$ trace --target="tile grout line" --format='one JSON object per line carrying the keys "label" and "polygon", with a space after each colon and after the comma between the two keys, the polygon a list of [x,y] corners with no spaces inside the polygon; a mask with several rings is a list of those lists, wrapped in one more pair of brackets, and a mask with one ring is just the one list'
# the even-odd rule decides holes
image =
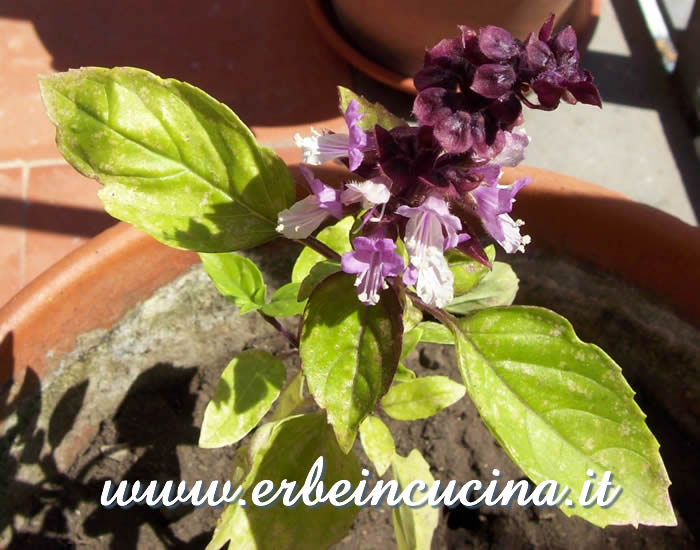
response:
{"label": "tile grout line", "polygon": [[19,159],[8,161],[0,162],[0,169],[26,168],[45,167],[68,165],[66,161],[62,158],[50,158],[48,159],[39,159],[26,161],[26,160]]}

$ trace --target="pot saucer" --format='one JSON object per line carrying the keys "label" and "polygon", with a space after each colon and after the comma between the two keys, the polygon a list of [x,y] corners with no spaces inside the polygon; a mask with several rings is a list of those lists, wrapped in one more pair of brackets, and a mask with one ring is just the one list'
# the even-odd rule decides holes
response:
{"label": "pot saucer", "polygon": [[[413,79],[381,65],[371,59],[354,45],[350,41],[339,28],[329,0],[306,0],[307,8],[314,24],[332,49],[353,67],[386,85],[405,93],[416,95],[417,91],[413,83]],[[584,52],[587,48],[600,15],[601,5],[601,0],[580,0],[575,4],[571,19],[571,23],[575,30],[579,39],[579,51]]]}

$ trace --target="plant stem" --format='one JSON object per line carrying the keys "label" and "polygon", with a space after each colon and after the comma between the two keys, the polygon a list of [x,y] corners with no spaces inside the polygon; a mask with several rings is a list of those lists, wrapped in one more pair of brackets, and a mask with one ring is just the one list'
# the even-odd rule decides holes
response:
{"label": "plant stem", "polygon": [[533,103],[530,101],[522,91],[518,91],[517,96],[522,102],[530,108],[537,110],[548,111],[552,111],[557,107],[546,107],[542,105]]}
{"label": "plant stem", "polygon": [[265,314],[259,311],[259,312],[263,319],[271,325],[287,339],[294,348],[298,349],[299,345],[297,338],[284,328],[276,318]]}
{"label": "plant stem", "polygon": [[455,331],[460,330],[455,317],[441,309],[427,304],[422,300],[413,292],[406,290],[406,294],[411,300],[416,307],[428,313],[448,327],[450,330]]}
{"label": "plant stem", "polygon": [[308,238],[295,240],[304,245],[309,247],[317,252],[322,255],[331,260],[340,261],[341,256],[329,247],[314,237],[306,237]]}

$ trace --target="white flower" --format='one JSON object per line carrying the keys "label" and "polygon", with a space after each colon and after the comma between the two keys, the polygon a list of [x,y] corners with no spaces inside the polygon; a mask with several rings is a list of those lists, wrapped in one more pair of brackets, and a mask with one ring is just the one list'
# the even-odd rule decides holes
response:
{"label": "white flower", "polygon": [[389,189],[385,183],[390,181],[387,177],[380,176],[370,180],[359,182],[350,182],[346,184],[346,188],[341,194],[341,201],[346,205],[352,204],[360,202],[363,208],[368,208],[375,205],[384,204],[388,202],[391,196]]}
{"label": "white flower", "polygon": [[453,292],[454,276],[442,252],[430,247],[421,258],[411,258],[411,264],[404,274],[403,280],[406,284],[415,286],[418,296],[426,303],[441,308],[451,303],[454,297]]}
{"label": "white flower", "polygon": [[447,205],[443,199],[435,196],[429,196],[419,207],[401,206],[396,210],[397,214],[408,217],[405,233],[405,242],[411,264],[404,274],[404,282],[409,285],[415,285],[419,297],[428,304],[443,307],[452,301],[454,277],[443,254],[445,249],[457,246],[459,239],[458,232],[461,228],[461,221],[455,216],[450,214]]}
{"label": "white flower", "polygon": [[320,165],[328,161],[338,158],[348,156],[349,135],[340,133],[321,134],[312,128],[312,136],[302,137],[299,133],[294,136],[295,144],[302,149],[303,162],[312,165]]}
{"label": "white flower", "polygon": [[368,150],[370,138],[366,132],[360,128],[358,123],[366,114],[361,113],[359,103],[355,100],[351,100],[344,114],[344,118],[350,134],[340,133],[330,133],[320,134],[312,128],[312,137],[303,137],[298,134],[294,136],[295,144],[302,149],[304,162],[313,165],[319,165],[331,160],[347,157],[350,170],[354,171],[361,165],[364,157],[364,152]]}

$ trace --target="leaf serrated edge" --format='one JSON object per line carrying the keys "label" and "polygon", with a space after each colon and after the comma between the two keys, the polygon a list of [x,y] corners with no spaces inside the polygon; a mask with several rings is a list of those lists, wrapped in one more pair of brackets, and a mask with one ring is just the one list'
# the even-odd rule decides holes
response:
{"label": "leaf serrated edge", "polygon": [[[459,369],[464,379],[467,390],[471,393],[471,383],[468,367],[461,368],[459,347],[461,341],[465,341],[489,368],[505,387],[509,388],[514,397],[534,416],[538,417],[570,447],[602,470],[608,469],[581,451],[544,418],[530,407],[510,386],[491,365],[488,360],[481,351],[471,340],[460,325],[465,323],[471,318],[492,310],[510,308],[498,307],[478,311],[464,318],[459,320],[459,325],[451,322],[449,327],[455,335],[455,343]],[[573,342],[593,349],[598,353],[602,353],[605,360],[615,366],[621,375],[621,368],[599,347],[589,343],[582,342],[575,333],[574,328],[568,320],[545,308],[533,306],[512,306],[542,313],[565,326],[567,336]],[[659,466],[665,485],[668,507],[675,523],[641,523],[647,525],[659,525],[676,526],[677,522],[668,493],[668,488],[671,483],[663,463],[659,456]],[[511,460],[519,466],[506,444],[487,420],[477,402],[472,399],[484,422]],[[621,378],[631,393],[629,397],[641,420],[645,420],[646,416],[633,399],[634,392],[625,379]],[[574,509],[560,506],[560,510],[568,516],[577,515]],[[655,450],[659,451],[660,445],[653,434],[644,423],[655,445]],[[658,511],[664,515],[668,515],[668,510],[660,510],[654,505],[647,502],[649,507]],[[534,479],[535,482],[541,482],[545,480]],[[633,522],[636,528],[639,522]],[[600,527],[617,524],[606,524]],[[541,316],[539,320],[544,320]]]}

